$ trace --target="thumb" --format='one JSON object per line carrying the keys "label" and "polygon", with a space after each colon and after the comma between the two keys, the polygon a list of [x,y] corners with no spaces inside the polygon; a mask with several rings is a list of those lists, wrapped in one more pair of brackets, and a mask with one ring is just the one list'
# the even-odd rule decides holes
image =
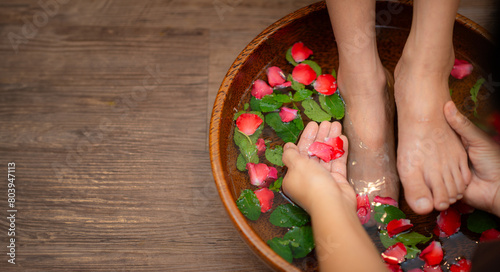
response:
{"label": "thumb", "polygon": [[294,163],[300,156],[299,150],[297,146],[294,144],[290,142],[286,144],[285,143],[282,159],[283,163],[288,167],[292,167]]}
{"label": "thumb", "polygon": [[455,105],[452,101],[448,101],[444,107],[444,111],[445,117],[448,123],[453,130],[457,133],[470,145],[474,145],[483,142],[487,137],[484,132],[477,127],[466,117],[458,111]]}

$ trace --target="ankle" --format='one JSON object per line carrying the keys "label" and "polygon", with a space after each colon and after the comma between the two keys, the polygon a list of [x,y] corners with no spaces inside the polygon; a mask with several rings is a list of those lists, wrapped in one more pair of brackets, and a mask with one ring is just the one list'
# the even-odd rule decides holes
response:
{"label": "ankle", "polygon": [[380,63],[380,67],[376,67],[371,70],[359,71],[354,71],[350,69],[346,69],[342,66],[339,67],[337,80],[340,91],[347,105],[357,101],[361,102],[368,99],[372,99],[376,97],[381,97],[385,92],[387,81],[386,75],[383,67]]}

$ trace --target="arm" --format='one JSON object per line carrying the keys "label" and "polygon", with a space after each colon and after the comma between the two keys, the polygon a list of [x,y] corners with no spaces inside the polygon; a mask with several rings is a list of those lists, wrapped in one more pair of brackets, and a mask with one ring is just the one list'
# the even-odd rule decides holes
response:
{"label": "arm", "polygon": [[[307,211],[311,216],[317,254],[321,270],[326,271],[386,271],[386,268],[371,240],[362,226],[356,214],[356,199],[354,191],[345,178],[347,152],[340,158],[329,163],[319,162],[317,158],[308,158],[307,149],[313,141],[323,141],[327,137],[335,137],[340,135],[340,123],[323,122],[320,127],[312,121],[305,129],[297,146],[291,143],[285,145],[283,158],[288,170],[283,182],[283,190],[288,196]],[[343,135],[344,149],[347,150],[347,140]]]}

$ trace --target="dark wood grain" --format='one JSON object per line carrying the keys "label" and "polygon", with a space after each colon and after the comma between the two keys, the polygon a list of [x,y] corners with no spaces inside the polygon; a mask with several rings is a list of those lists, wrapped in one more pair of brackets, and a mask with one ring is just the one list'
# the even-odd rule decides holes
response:
{"label": "dark wood grain", "polygon": [[[264,271],[269,270],[242,241],[222,206],[213,181],[207,147],[208,123],[215,95],[228,68],[244,46],[266,27],[287,14],[314,1],[308,0],[280,1],[221,1],[230,8],[218,13],[213,0],[126,1],[61,1],[53,15],[26,37],[21,33],[24,26],[44,10],[35,0],[0,1],[0,177],[0,257],[0,271],[242,271]],[[7,264],[6,248],[7,244],[7,162],[16,162],[16,265]],[[477,18],[490,23],[487,5],[472,7]],[[22,43],[14,51],[9,32],[22,37]]]}

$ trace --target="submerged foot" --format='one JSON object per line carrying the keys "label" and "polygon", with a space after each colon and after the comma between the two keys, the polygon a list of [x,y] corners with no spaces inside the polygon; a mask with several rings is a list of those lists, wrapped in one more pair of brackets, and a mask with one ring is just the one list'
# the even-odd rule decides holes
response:
{"label": "submerged foot", "polygon": [[380,69],[373,73],[353,74],[343,74],[339,68],[339,88],[346,103],[346,113],[343,125],[345,134],[349,140],[349,152],[347,168],[347,176],[349,181],[354,187],[357,194],[367,194],[372,202],[375,196],[390,197],[398,201],[399,183],[396,167],[394,140],[394,100],[391,91],[393,84],[392,77],[388,80],[389,75],[380,65]]}

